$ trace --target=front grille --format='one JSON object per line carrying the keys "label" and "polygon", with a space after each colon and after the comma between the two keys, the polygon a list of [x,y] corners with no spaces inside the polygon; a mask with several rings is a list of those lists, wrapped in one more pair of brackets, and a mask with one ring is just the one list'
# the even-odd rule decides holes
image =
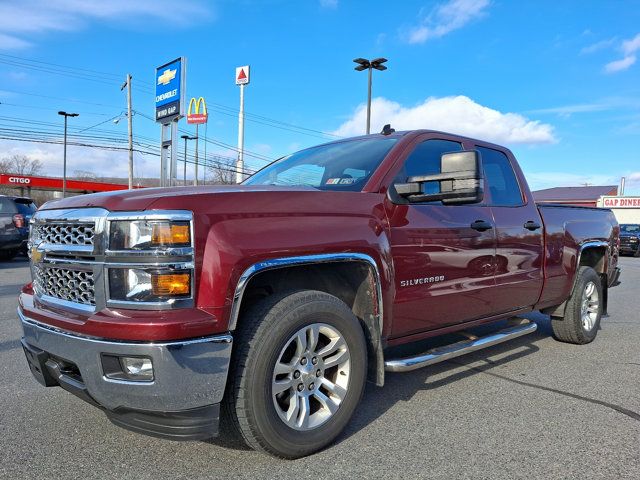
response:
{"label": "front grille", "polygon": [[93,246],[94,242],[94,224],[82,223],[46,223],[42,224],[37,224],[33,225],[32,237],[35,241],[55,245],[66,245],[89,246]]}
{"label": "front grille", "polygon": [[42,268],[34,265],[33,272],[33,285],[35,292],[39,295],[45,295],[66,301],[95,306],[95,289],[93,272],[87,271],[82,271],[63,268]]}

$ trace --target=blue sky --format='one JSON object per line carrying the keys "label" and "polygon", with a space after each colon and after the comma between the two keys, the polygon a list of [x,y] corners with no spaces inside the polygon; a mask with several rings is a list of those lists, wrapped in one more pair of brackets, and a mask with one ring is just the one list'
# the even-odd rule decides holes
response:
{"label": "blue sky", "polygon": [[[466,0],[381,2],[332,0],[272,1],[115,0],[99,2],[75,0],[0,2],[0,73],[0,137],[17,138],[13,130],[38,130],[38,139],[59,139],[61,119],[55,112],[62,109],[80,113],[80,117],[70,120],[74,132],[102,123],[83,132],[83,143],[123,141],[127,123],[108,120],[120,114],[126,105],[120,85],[129,71],[133,76],[134,136],[150,148],[159,144],[159,127],[143,115],[153,116],[154,67],[183,54],[188,58],[187,93],[207,98],[210,117],[207,152],[234,158],[237,141],[238,90],[233,79],[236,66],[251,64],[252,82],[246,89],[246,132],[247,166],[254,169],[293,150],[336,138],[365,132],[366,73],[353,71],[352,58],[386,56],[389,70],[374,73],[372,131],[389,122],[396,128],[432,128],[475,136],[508,145],[518,157],[533,188],[584,184],[617,184],[623,175],[628,177],[627,193],[640,194],[640,28],[640,1],[546,1]],[[91,170],[99,175],[126,175],[126,152],[72,146],[69,151],[69,169]],[[61,175],[61,145],[0,139],[0,156],[21,153],[43,160],[48,174]],[[136,176],[158,176],[159,169],[157,157],[136,153]]]}

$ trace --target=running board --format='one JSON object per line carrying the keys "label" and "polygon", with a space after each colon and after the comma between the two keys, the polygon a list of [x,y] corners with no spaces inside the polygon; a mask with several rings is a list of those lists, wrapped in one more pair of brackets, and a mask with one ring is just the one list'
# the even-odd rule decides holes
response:
{"label": "running board", "polygon": [[470,340],[465,340],[452,344],[435,348],[417,356],[397,359],[393,359],[385,361],[385,371],[394,372],[405,372],[414,370],[441,362],[485,348],[493,346],[512,339],[535,332],[537,328],[536,323],[525,320],[523,321],[527,323],[522,323],[515,326],[509,327],[484,337],[478,337],[470,336]]}

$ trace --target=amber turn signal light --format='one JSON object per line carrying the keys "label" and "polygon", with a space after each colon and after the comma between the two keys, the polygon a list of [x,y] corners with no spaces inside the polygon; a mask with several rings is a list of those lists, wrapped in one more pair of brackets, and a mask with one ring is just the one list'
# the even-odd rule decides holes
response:
{"label": "amber turn signal light", "polygon": [[186,273],[181,274],[151,274],[152,293],[157,296],[164,296],[187,295],[190,293],[190,282],[191,284],[190,274]]}
{"label": "amber turn signal light", "polygon": [[155,245],[186,245],[190,244],[190,234],[189,225],[159,223],[153,225],[151,243]]}

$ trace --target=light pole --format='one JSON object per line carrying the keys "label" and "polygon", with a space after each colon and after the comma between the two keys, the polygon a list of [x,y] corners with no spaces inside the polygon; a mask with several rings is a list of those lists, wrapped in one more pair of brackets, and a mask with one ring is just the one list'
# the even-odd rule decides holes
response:
{"label": "light pole", "polygon": [[187,154],[187,141],[190,140],[194,140],[198,138],[197,136],[190,136],[185,134],[180,137],[185,140],[184,141],[184,157],[183,178],[183,184],[186,185],[186,174]]}
{"label": "light pole", "polygon": [[64,143],[63,166],[63,198],[67,197],[66,196],[66,190],[67,176],[66,172],[67,164],[67,117],[76,117],[80,114],[74,113],[68,113],[64,111],[59,111],[58,114],[64,117]]}
{"label": "light pole", "polygon": [[352,60],[359,65],[353,68],[358,71],[368,70],[368,91],[367,112],[366,135],[370,134],[370,126],[371,104],[372,78],[372,70],[375,69],[381,71],[385,70],[388,68],[382,64],[388,61],[386,59],[381,57],[370,61],[363,58],[357,58]]}

